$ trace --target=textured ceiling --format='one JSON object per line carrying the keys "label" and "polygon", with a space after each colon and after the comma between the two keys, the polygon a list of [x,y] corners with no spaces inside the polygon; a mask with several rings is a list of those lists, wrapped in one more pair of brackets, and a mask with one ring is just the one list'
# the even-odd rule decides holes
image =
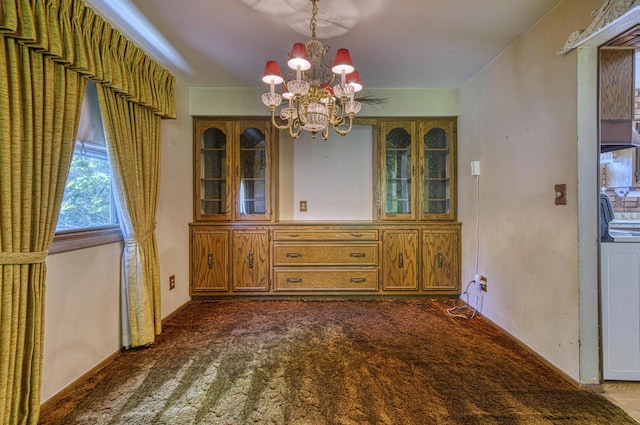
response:
{"label": "textured ceiling", "polygon": [[[561,0],[318,0],[318,39],[331,46],[330,57],[341,47],[348,47],[366,88],[460,88],[521,34],[552,9]],[[190,87],[259,87],[261,74],[267,60],[277,60],[284,69],[288,51],[295,41],[306,42],[310,37],[308,27],[312,3],[304,0],[84,0]],[[552,53],[561,48],[565,40],[557,40],[557,45],[549,46]]]}

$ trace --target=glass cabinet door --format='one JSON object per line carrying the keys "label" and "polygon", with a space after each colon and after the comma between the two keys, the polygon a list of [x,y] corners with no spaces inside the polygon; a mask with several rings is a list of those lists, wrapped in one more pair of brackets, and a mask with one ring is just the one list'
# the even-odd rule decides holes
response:
{"label": "glass cabinet door", "polygon": [[238,169],[236,173],[238,177],[236,219],[268,219],[270,215],[270,206],[268,200],[269,189],[268,184],[269,169],[268,146],[268,130],[265,123],[259,122],[252,123],[241,123],[239,130],[239,148],[237,160]]}
{"label": "glass cabinet door", "polygon": [[421,219],[453,219],[455,214],[452,196],[455,192],[453,175],[454,171],[453,153],[452,149],[453,125],[451,121],[444,121],[440,122],[423,122],[420,129],[421,141],[421,174],[422,180]]}
{"label": "glass cabinet door", "polygon": [[413,152],[414,146],[413,140],[414,124],[410,122],[401,123],[383,122],[382,126],[383,142],[381,147],[382,173],[382,218],[389,219],[415,219],[414,196],[415,185],[413,179],[415,172],[414,156]]}
{"label": "glass cabinet door", "polygon": [[231,215],[229,192],[228,168],[230,159],[228,155],[229,135],[225,124],[221,123],[217,127],[214,123],[209,124],[196,129],[200,134],[199,164],[199,191],[197,198],[200,202],[198,218],[219,219],[228,219]]}

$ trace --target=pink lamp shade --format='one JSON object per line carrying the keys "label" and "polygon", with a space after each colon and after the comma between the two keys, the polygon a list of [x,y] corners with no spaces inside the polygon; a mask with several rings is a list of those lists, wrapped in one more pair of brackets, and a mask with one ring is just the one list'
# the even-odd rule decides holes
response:
{"label": "pink lamp shade", "polygon": [[347,74],[346,79],[346,83],[351,84],[354,88],[354,92],[358,92],[362,90],[363,86],[360,78],[358,73],[355,69],[352,73]]}
{"label": "pink lamp shade", "polygon": [[343,73],[347,74],[352,73],[355,69],[348,49],[341,48],[337,50],[336,55],[332,63],[332,72],[339,75]]}
{"label": "pink lamp shade", "polygon": [[277,62],[275,61],[267,61],[265,66],[264,75],[263,73],[262,81],[267,84],[281,84],[284,80],[281,71]]}
{"label": "pink lamp shade", "polygon": [[311,64],[308,53],[306,47],[303,43],[295,43],[289,55],[289,59],[287,64],[290,68],[294,70],[298,70],[298,66],[300,67],[300,71],[305,71],[311,68]]}

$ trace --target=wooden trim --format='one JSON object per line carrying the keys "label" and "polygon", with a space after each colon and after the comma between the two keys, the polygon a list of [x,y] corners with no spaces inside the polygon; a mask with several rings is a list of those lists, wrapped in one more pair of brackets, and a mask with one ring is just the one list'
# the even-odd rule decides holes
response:
{"label": "wooden trim", "polygon": [[[115,360],[119,356],[122,354],[122,348],[110,355],[93,367],[55,394],[41,404],[40,407],[41,411],[54,407],[59,402],[73,392],[86,381],[94,376],[103,368]],[[189,305],[192,302],[189,300],[162,319],[163,326],[176,315]]]}
{"label": "wooden trim", "polygon": [[188,300],[180,306],[163,318],[161,320],[163,327],[167,324],[165,323],[169,321],[175,316],[188,306],[192,301]]}
{"label": "wooden trim", "polygon": [[70,251],[80,249],[122,241],[123,237],[120,227],[116,226],[107,226],[96,228],[76,230],[63,231],[56,233],[48,253],[52,254]]}
{"label": "wooden trim", "polygon": [[102,361],[55,394],[40,405],[40,410],[43,411],[53,407],[82,385],[89,379],[98,373],[103,368],[115,360],[121,353],[120,349],[110,355]]}

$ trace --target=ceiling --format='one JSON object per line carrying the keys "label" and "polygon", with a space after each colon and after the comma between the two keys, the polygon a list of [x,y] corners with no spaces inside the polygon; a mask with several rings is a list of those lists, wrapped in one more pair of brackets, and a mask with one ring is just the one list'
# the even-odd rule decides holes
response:
{"label": "ceiling", "polygon": [[[551,10],[560,0],[318,0],[317,38],[330,46],[330,58],[340,46],[348,48],[366,88],[460,88],[520,35]],[[294,42],[306,42],[310,38],[309,23],[312,4],[307,0],[84,0],[89,5],[190,87],[261,87],[261,76],[266,60],[277,60],[284,71],[288,52]],[[565,40],[558,40],[557,46],[548,47],[554,52],[562,47]]]}

